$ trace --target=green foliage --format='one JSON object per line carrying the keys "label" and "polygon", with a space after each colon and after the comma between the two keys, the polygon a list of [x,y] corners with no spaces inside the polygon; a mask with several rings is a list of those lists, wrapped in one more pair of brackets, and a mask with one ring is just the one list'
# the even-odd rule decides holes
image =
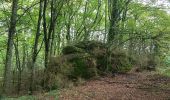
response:
{"label": "green foliage", "polygon": [[74,46],[67,46],[63,48],[62,53],[65,54],[80,53],[81,53],[85,52],[81,49]]}
{"label": "green foliage", "polygon": [[96,63],[95,59],[89,57],[85,57],[81,58],[80,57],[72,59],[71,63],[74,64],[72,66],[74,67],[74,71],[73,69],[70,76],[77,79],[79,77],[86,79],[92,78],[92,77],[96,76],[97,73],[96,72],[97,68],[96,70],[96,64],[94,63]]}
{"label": "green foliage", "polygon": [[52,90],[61,88],[66,87],[70,87],[71,83],[72,84],[71,80],[68,79],[68,75],[70,75],[71,70],[73,70],[71,66],[72,66],[67,60],[66,61],[67,57],[64,57],[60,56],[61,57],[55,57],[51,58],[47,69],[44,76],[45,76],[43,80],[45,80],[45,88],[49,90]]}
{"label": "green foliage", "polygon": [[130,58],[125,51],[121,50],[116,50],[112,52],[111,60],[112,64],[111,62],[112,66],[113,69],[112,69],[114,72],[123,73],[129,72],[132,68],[132,63],[130,62]]}
{"label": "green foliage", "polygon": [[54,100],[58,100],[58,95],[59,91],[57,90],[52,90],[54,91],[50,91],[46,93],[45,93],[42,95],[39,94],[35,95],[24,96],[13,98],[8,97],[10,98],[6,97],[4,97],[0,98],[0,100],[42,100],[40,99],[45,100],[43,99],[48,100],[52,100],[50,99]]}
{"label": "green foliage", "polygon": [[162,75],[170,77],[170,67],[168,66],[169,67],[165,66],[164,67],[162,66],[161,66],[157,68],[158,73],[160,73]]}
{"label": "green foliage", "polygon": [[168,69],[164,71],[163,74],[164,75],[169,76],[170,78],[170,69]]}
{"label": "green foliage", "polygon": [[18,98],[6,98],[4,97],[5,98],[1,100],[35,100],[37,98],[34,96],[22,96]]}

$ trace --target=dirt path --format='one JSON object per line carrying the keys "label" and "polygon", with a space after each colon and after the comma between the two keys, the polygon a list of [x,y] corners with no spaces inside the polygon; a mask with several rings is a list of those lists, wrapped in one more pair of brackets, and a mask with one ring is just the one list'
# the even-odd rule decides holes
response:
{"label": "dirt path", "polygon": [[152,74],[148,72],[144,72],[142,73],[131,73],[124,75],[118,75],[114,77],[109,77],[101,78],[96,80],[92,80],[87,82],[83,85],[77,86],[70,89],[66,89],[62,90],[59,94],[59,100],[170,100],[170,78],[164,77],[158,75]]}

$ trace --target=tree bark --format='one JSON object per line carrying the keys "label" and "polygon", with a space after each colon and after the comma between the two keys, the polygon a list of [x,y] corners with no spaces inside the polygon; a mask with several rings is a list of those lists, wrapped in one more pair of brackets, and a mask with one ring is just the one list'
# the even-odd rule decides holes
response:
{"label": "tree bark", "polygon": [[5,69],[4,76],[4,89],[3,89],[5,94],[8,94],[9,93],[11,89],[10,90],[11,78],[11,72],[12,58],[13,42],[13,38],[15,33],[16,27],[17,14],[18,0],[13,0],[12,7],[12,13],[11,18],[9,31],[8,36],[7,50],[6,55]]}
{"label": "tree bark", "polygon": [[44,62],[45,68],[47,68],[48,60],[48,54],[49,50],[48,39],[47,27],[46,18],[46,12],[47,4],[47,0],[44,0],[44,4],[43,13],[43,24],[44,38],[45,52],[45,58]]}
{"label": "tree bark", "polygon": [[39,10],[39,15],[37,25],[36,35],[35,38],[33,51],[32,58],[31,70],[30,83],[30,88],[29,89],[31,95],[33,91],[33,85],[34,81],[33,83],[34,77],[34,68],[38,53],[38,43],[40,35],[40,30],[42,15],[42,8],[43,8],[42,4],[43,0],[40,0],[40,4],[39,7],[40,5]]}

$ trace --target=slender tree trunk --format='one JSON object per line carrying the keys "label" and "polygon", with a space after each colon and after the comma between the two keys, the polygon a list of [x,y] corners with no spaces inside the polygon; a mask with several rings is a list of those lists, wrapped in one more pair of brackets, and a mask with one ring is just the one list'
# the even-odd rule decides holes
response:
{"label": "slender tree trunk", "polygon": [[18,91],[17,91],[19,95],[21,84],[21,76],[22,70],[20,61],[20,57],[19,53],[18,44],[19,40],[18,42],[18,36],[16,33],[16,44],[13,40],[15,49],[16,62],[16,64],[18,71],[18,75],[17,73],[18,77],[17,76],[18,80],[17,86],[18,85],[17,87]]}
{"label": "slender tree trunk", "polygon": [[107,37],[106,39],[108,30],[107,26],[108,27],[107,23],[108,17],[107,19],[108,15],[108,11],[107,13],[108,9],[107,10],[108,6],[108,1],[106,0],[105,3],[105,32],[103,42],[105,43],[107,40],[106,41]]}
{"label": "slender tree trunk", "polygon": [[20,92],[22,83],[22,73],[25,67],[26,53],[26,46],[24,42],[23,47],[23,52],[22,56],[23,54],[22,60],[22,64],[19,71],[18,82],[18,94]]}
{"label": "slender tree trunk", "polygon": [[5,65],[4,80],[4,93],[6,94],[10,92],[11,88],[10,89],[11,77],[11,72],[12,56],[13,42],[13,38],[15,33],[16,27],[17,11],[18,4],[18,0],[13,0],[12,7],[12,12],[10,26],[8,36],[8,42],[7,46],[6,61]]}
{"label": "slender tree trunk", "polygon": [[55,55],[55,49],[54,49],[56,45],[55,42],[55,30],[54,28],[52,35],[51,46],[50,51],[50,55]]}
{"label": "slender tree trunk", "polygon": [[110,7],[109,5],[110,11],[110,24],[108,36],[108,41],[106,42],[110,42],[114,40],[116,34],[115,30],[116,26],[116,22],[118,18],[119,14],[118,16],[118,12],[117,3],[120,1],[116,0],[111,1],[109,2],[110,4],[109,3]]}
{"label": "slender tree trunk", "polygon": [[[67,28],[67,32],[66,36],[67,44],[71,43],[70,42],[71,37],[70,34],[70,29],[71,25],[70,18],[69,19],[69,20],[66,26]],[[68,16],[70,17],[70,15]]]}
{"label": "slender tree trunk", "polygon": [[44,4],[43,13],[43,24],[44,38],[45,52],[45,61],[44,62],[45,68],[47,68],[48,60],[48,50],[49,52],[48,38],[47,28],[46,21],[46,12],[47,4],[47,0],[44,0]]}
{"label": "slender tree trunk", "polygon": [[37,48],[38,50],[38,43],[40,35],[40,30],[42,15],[42,6],[43,8],[42,4],[43,0],[40,0],[39,14],[37,26],[37,29],[35,38],[33,51],[32,58],[31,71],[30,82],[30,86],[29,90],[32,95],[33,89],[33,85],[34,81],[33,83],[34,77],[34,68],[36,60],[38,53],[37,55],[38,51]]}
{"label": "slender tree trunk", "polygon": [[107,51],[107,64],[106,71],[108,71],[111,66],[111,50],[112,48],[111,47],[113,43],[113,41],[115,38],[116,32],[115,27],[116,29],[116,25],[117,23],[116,22],[118,18],[118,11],[119,9],[117,7],[117,2],[118,4],[119,0],[110,0],[112,1],[109,0],[108,4],[109,6],[108,5],[108,10],[110,14],[109,19],[110,26],[109,27],[109,31],[107,37],[107,42],[108,44],[107,49],[106,53]]}
{"label": "slender tree trunk", "polygon": [[52,53],[51,53],[53,46],[54,39],[55,37],[54,38],[55,34],[55,26],[57,18],[56,10],[55,6],[56,8],[55,4],[56,4],[55,0],[52,0],[51,3],[51,14],[50,25],[48,33],[48,38],[47,36],[48,40],[47,38],[48,47],[49,51],[48,49],[48,56],[50,56],[51,58]]}
{"label": "slender tree trunk", "polygon": [[[110,14],[109,19],[110,24],[109,29],[109,31],[107,37],[107,41],[108,45],[107,50],[107,65],[108,63],[107,68],[108,69],[110,65],[111,67],[111,62],[110,58],[111,60],[111,55],[112,47],[113,43],[117,41],[116,38],[117,35],[118,37],[117,27],[118,29],[118,22],[120,21],[122,12],[125,11],[123,17],[125,18],[127,7],[131,0],[123,0],[125,1],[121,0],[108,0],[108,6],[109,16]],[[123,7],[119,7],[120,3],[126,6],[125,8]],[[118,45],[117,43],[114,44]]]}
{"label": "slender tree trunk", "polygon": [[56,16],[56,9],[54,7],[56,6],[54,6],[56,2],[54,1],[56,0],[52,0],[51,3],[51,15],[50,24],[48,32],[47,31],[46,15],[47,1],[48,0],[44,0],[44,4],[43,15],[43,22],[44,36],[45,51],[45,68],[47,68],[48,64],[48,59],[50,55],[48,54],[50,54],[51,44],[51,40],[53,32],[55,27],[56,21],[58,16]]}

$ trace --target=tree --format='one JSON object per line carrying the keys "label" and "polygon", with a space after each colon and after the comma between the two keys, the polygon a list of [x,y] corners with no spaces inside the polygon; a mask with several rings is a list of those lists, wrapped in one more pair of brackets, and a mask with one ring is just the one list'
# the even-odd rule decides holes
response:
{"label": "tree", "polygon": [[109,19],[109,30],[108,28],[109,32],[108,30],[107,41],[108,46],[107,49],[107,71],[111,65],[110,66],[111,62],[111,52],[113,48],[112,47],[114,43],[114,46],[118,47],[120,46],[116,46],[119,44],[115,43],[119,40],[120,40],[120,38],[116,38],[116,36],[119,36],[119,21],[120,23],[121,19],[125,19],[126,16],[125,16],[127,12],[127,7],[129,4],[131,0],[109,0],[108,3]]}
{"label": "tree", "polygon": [[37,24],[37,28],[35,36],[34,44],[32,58],[31,67],[31,71],[30,84],[30,88],[29,89],[32,95],[33,90],[34,76],[34,69],[37,57],[38,53],[38,45],[40,34],[40,30],[42,15],[42,11],[43,5],[42,7],[43,0],[40,0],[39,10],[39,14]]}
{"label": "tree", "polygon": [[6,55],[5,71],[4,74],[4,93],[8,93],[10,92],[11,76],[11,71],[12,57],[13,41],[14,33],[15,35],[16,26],[17,20],[16,22],[17,18],[17,14],[18,0],[13,0],[12,5],[12,12],[11,16],[10,25],[8,36],[7,50]]}

